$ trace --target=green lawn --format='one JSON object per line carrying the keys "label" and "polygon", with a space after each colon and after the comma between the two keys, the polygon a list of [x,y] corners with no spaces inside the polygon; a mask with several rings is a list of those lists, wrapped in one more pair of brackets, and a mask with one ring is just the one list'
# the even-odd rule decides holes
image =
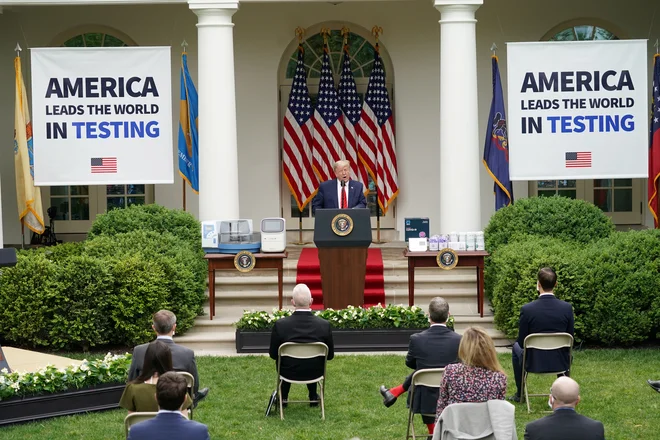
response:
{"label": "green lawn", "polygon": [[[402,356],[339,356],[329,363],[326,402],[326,422],[320,422],[320,409],[291,404],[285,411],[285,421],[280,421],[278,416],[263,417],[266,401],[275,384],[274,361],[262,356],[229,358],[202,357],[198,359],[202,386],[211,386],[211,393],[195,412],[195,419],[208,425],[213,439],[317,439],[338,440],[356,437],[363,439],[403,439],[405,435],[406,409],[403,400],[388,409],[383,406],[378,390],[379,384],[398,385],[408,372]],[[646,378],[660,378],[660,349],[642,350],[589,350],[575,353],[573,376],[582,386],[580,412],[604,422],[607,439],[657,439],[660,425],[660,396],[646,384]],[[0,428],[0,439],[5,440],[48,439],[122,439],[124,410],[113,411],[52,419],[33,423]],[[516,416],[519,438],[523,438],[524,426],[527,422],[546,415],[547,399],[535,398],[532,414],[528,415],[524,404],[517,405]],[[531,386],[533,391],[547,391],[554,378],[547,376],[532,376]],[[514,387],[509,355],[502,354],[500,358],[509,375],[509,391]],[[306,387],[293,385],[290,398],[306,397]]]}

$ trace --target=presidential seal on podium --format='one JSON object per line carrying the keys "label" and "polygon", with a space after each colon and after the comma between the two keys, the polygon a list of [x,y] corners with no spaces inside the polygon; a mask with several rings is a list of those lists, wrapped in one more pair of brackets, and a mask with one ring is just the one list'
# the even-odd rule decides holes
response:
{"label": "presidential seal on podium", "polygon": [[331,226],[334,233],[339,236],[345,236],[351,233],[353,229],[354,223],[350,216],[344,213],[342,213],[337,215],[332,219]]}
{"label": "presidential seal on podium", "polygon": [[255,256],[250,252],[245,250],[237,253],[234,259],[234,264],[237,270],[241,272],[249,272],[254,268],[256,264],[256,260]]}
{"label": "presidential seal on podium", "polygon": [[438,266],[443,269],[448,270],[455,268],[458,262],[458,256],[454,250],[450,248],[442,248],[438,253],[436,257],[436,261]]}

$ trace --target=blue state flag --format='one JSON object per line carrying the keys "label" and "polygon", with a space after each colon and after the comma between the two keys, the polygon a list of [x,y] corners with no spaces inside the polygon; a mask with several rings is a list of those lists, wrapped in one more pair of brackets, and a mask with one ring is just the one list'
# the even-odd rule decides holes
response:
{"label": "blue state flag", "polygon": [[198,119],[198,95],[188,69],[187,62],[187,56],[184,51],[182,58],[180,86],[181,90],[180,103],[180,114],[178,144],[179,170],[181,177],[189,183],[195,193],[199,192],[199,184],[198,165],[199,161],[198,150],[198,131],[197,127]]}
{"label": "blue state flag", "polygon": [[497,56],[492,56],[493,95],[487,127],[484,152],[483,162],[489,174],[494,179],[495,206],[496,210],[512,204],[514,200],[512,184],[509,173],[509,153],[507,133],[507,127],[501,83]]}

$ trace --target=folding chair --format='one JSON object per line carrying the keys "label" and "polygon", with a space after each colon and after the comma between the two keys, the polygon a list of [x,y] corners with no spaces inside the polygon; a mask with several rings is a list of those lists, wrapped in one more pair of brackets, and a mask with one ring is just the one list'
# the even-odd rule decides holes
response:
{"label": "folding chair", "polygon": [[[415,440],[416,437],[428,438],[428,434],[420,435],[416,435],[414,429],[414,401],[415,391],[418,386],[423,386],[431,388],[439,388],[444,372],[444,368],[431,368],[429,369],[421,369],[413,373],[411,386],[408,391],[410,402],[409,408],[406,440],[410,439]],[[435,411],[433,414],[419,414],[421,415],[436,417]]]}
{"label": "folding chair", "polygon": [[[277,387],[279,399],[279,407],[281,420],[284,420],[283,411],[282,393],[281,386],[283,380],[294,384],[305,384],[319,383],[319,393],[322,416],[322,420],[325,420],[324,403],[324,392],[328,351],[327,345],[321,342],[303,343],[298,343],[288,342],[281,345],[278,350],[278,354],[277,375],[278,373]],[[297,359],[309,359],[321,356],[324,358],[323,367],[323,374],[316,378],[309,380],[295,380],[287,378],[281,374],[281,361],[283,357],[289,357]],[[296,401],[288,400],[288,403],[309,403],[318,402],[318,400],[298,400]]]}
{"label": "folding chair", "polygon": [[130,427],[140,422],[148,420],[156,416],[159,412],[134,412],[127,415],[124,420],[125,430],[125,437],[128,438]]}
{"label": "folding chair", "polygon": [[[539,397],[544,396],[548,398],[549,394],[528,394],[528,388],[527,381],[529,373],[543,375],[556,375],[566,373],[570,368],[570,363],[572,359],[572,355],[573,337],[567,333],[535,333],[527,336],[524,341],[523,358],[523,362],[522,367],[523,371],[522,380],[522,386],[524,391],[528,412],[531,413],[529,397]],[[547,372],[539,373],[527,371],[527,350],[532,349],[548,351],[561,349],[563,348],[569,348],[569,363],[568,368],[562,371]]]}
{"label": "folding chair", "polygon": [[[181,375],[185,377],[186,379],[188,389],[188,393],[191,400],[194,404],[194,396],[193,392],[194,388],[194,377],[190,373],[182,371],[177,371],[176,373]],[[193,418],[193,406],[191,406],[188,411],[189,412],[189,416],[188,418],[192,420]]]}

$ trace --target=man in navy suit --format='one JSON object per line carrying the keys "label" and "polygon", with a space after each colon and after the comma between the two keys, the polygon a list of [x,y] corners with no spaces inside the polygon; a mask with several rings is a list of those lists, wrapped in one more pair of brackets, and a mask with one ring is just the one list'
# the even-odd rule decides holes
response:
{"label": "man in navy suit", "polygon": [[207,426],[198,422],[190,420],[181,413],[187,391],[187,383],[185,378],[173,371],[169,371],[160,376],[156,385],[156,397],[159,407],[158,413],[155,418],[136,424],[129,429],[128,440],[154,440],[158,439],[179,440],[209,440],[210,438]]}
{"label": "man in navy suit", "polygon": [[[553,290],[556,285],[557,276],[554,270],[548,266],[539,270],[537,280],[537,289],[540,295],[537,299],[523,306],[520,313],[518,338],[513,346],[512,359],[514,373],[517,390],[515,395],[508,398],[519,403],[521,394],[523,348],[525,338],[529,335],[535,333],[553,333],[564,332],[574,336],[574,319],[573,308],[570,304],[555,297]],[[567,371],[567,376],[571,362],[569,348],[549,351],[528,350],[526,370],[540,373],[544,372]]]}
{"label": "man in navy suit", "polygon": [[524,436],[524,440],[605,440],[604,427],[602,423],[577,413],[575,409],[580,400],[579,385],[572,379],[568,377],[560,377],[552,384],[549,402],[553,410],[553,414],[532,422],[526,425]]}
{"label": "man in navy suit", "polygon": [[364,195],[364,187],[360,182],[356,181],[350,180],[350,162],[346,160],[340,160],[335,163],[333,168],[337,179],[329,180],[320,184],[319,188],[316,195],[312,201],[312,210],[313,214],[317,209],[340,209],[363,208],[367,208],[367,201]]}
{"label": "man in navy suit", "polygon": [[[459,362],[458,350],[462,336],[446,326],[446,322],[449,316],[449,305],[443,297],[435,297],[430,301],[429,312],[430,328],[422,332],[411,335],[409,345],[409,349],[405,361],[406,366],[416,371],[431,368],[444,368],[449,364]],[[423,422],[428,426],[429,434],[433,434],[433,428],[435,424],[435,417],[424,414],[433,414],[437,405],[439,389],[420,386],[419,390],[415,392],[415,400],[412,404],[414,413],[421,413]],[[382,384],[379,391],[383,397],[383,402],[386,407],[393,405],[401,394],[407,392],[412,383],[412,374],[410,374],[401,385],[388,389]]]}

